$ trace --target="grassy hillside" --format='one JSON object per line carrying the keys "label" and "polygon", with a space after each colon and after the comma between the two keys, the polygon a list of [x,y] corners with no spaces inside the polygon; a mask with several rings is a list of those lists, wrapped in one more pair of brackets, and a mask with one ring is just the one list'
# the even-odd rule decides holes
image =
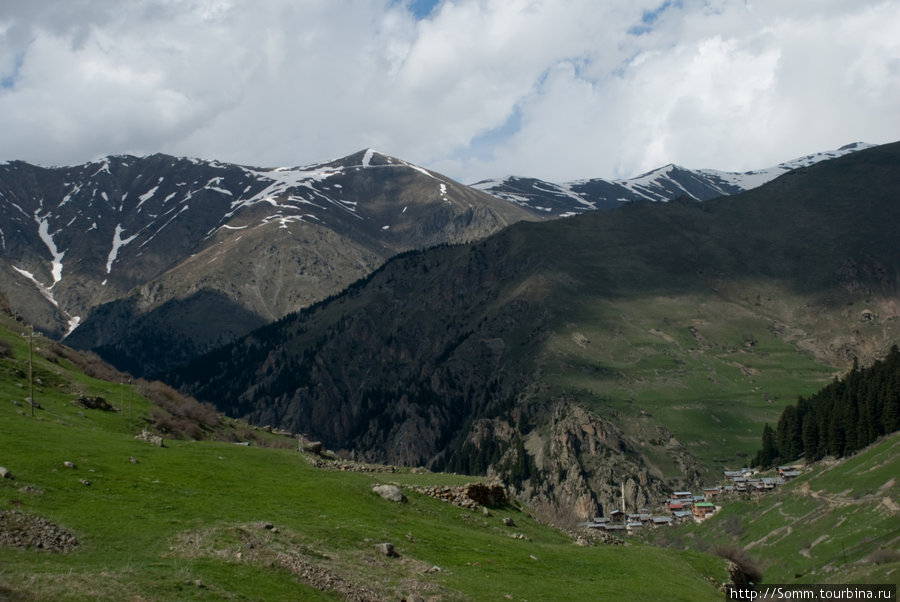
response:
{"label": "grassy hillside", "polygon": [[817,463],[800,477],[771,493],[749,500],[723,502],[721,511],[701,524],[683,528],[653,531],[649,539],[677,548],[711,550],[715,545],[743,547],[762,570],[765,583],[900,583],[900,484],[896,481],[900,471],[900,433],[895,433],[848,458]]}
{"label": "grassy hillside", "polygon": [[[35,338],[35,417],[27,403],[28,346],[20,324],[3,318],[0,329],[0,462],[13,476],[0,481],[0,600],[112,599],[170,600],[179,599],[397,599],[415,596],[445,600],[663,599],[719,600],[716,584],[727,579],[723,560],[700,553],[671,551],[645,545],[577,547],[570,536],[541,524],[518,506],[492,509],[490,516],[444,503],[409,489],[413,485],[460,484],[468,477],[408,471],[393,473],[361,473],[316,468],[290,440],[252,430],[226,419],[197,433],[201,440],[166,439],[164,448],[134,439],[154,410],[152,402],[118,383],[88,377],[78,370],[65,349],[45,339]],[[388,482],[401,484],[409,501],[403,505],[383,500],[371,491],[374,484]],[[10,536],[21,532],[28,543],[28,527],[37,527],[46,547],[10,546]],[[71,402],[80,396],[104,398],[120,410],[87,409]],[[384,557],[373,547],[380,542],[393,542],[398,556]],[[252,436],[255,444],[240,446],[227,439],[246,440]],[[57,543],[70,547],[69,552],[53,551]],[[267,437],[275,447],[256,445]],[[291,448],[277,448],[280,439]]]}

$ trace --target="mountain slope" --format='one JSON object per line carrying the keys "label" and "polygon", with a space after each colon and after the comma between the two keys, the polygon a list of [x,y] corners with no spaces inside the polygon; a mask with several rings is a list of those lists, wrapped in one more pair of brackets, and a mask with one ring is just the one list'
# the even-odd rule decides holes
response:
{"label": "mountain slope", "polygon": [[622,481],[637,508],[662,495],[666,488],[697,481],[720,464],[739,462],[756,448],[763,420],[772,422],[785,401],[817,389],[852,358],[878,356],[898,337],[900,253],[892,226],[900,217],[896,194],[900,179],[900,146],[895,143],[794,172],[738,197],[709,202],[633,203],[611,212],[592,212],[568,220],[517,224],[477,244],[402,255],[331,301],[290,316],[204,358],[175,378],[200,399],[211,401],[231,415],[309,433],[336,449],[365,458],[503,473],[533,497],[589,517],[618,500]]}
{"label": "mountain slope", "polygon": [[829,459],[806,466],[799,477],[769,493],[717,502],[723,508],[701,524],[672,530],[656,530],[648,534],[647,540],[671,547],[697,549],[717,546],[737,546],[746,550],[761,568],[766,583],[873,583],[898,583],[900,564],[897,523],[900,489],[896,477],[900,468],[900,434],[894,432],[852,456],[839,460]]}
{"label": "mountain slope", "polygon": [[[657,599],[674,590],[699,600],[718,600],[717,585],[728,579],[723,561],[710,555],[664,550],[650,546],[574,545],[573,537],[536,521],[531,511],[516,502],[494,506],[489,515],[434,499],[421,490],[428,486],[454,487],[473,480],[459,476],[368,466],[381,472],[343,471],[336,462],[297,450],[297,441],[223,420],[220,433],[235,439],[186,441],[166,433],[163,447],[134,437],[152,424],[157,408],[136,391],[132,404],[118,382],[90,378],[76,368],[60,344],[36,337],[33,356],[39,405],[32,419],[24,400],[29,360],[28,342],[21,337],[21,325],[0,314],[0,390],[7,402],[0,405],[0,460],[9,473],[0,482],[0,597],[4,600],[172,600],[195,599],[329,600],[342,599],[389,600],[438,597],[443,600],[552,599],[563,589],[577,597]],[[398,483],[407,499],[406,504],[384,500],[373,492],[373,484]],[[76,405],[80,395],[108,400],[116,409]],[[666,566],[671,576],[648,583],[643,572]],[[393,543],[394,555],[379,554],[377,543]]]}
{"label": "mountain slope", "polygon": [[703,201],[752,189],[772,180],[787,172],[874,146],[858,142],[846,145],[837,150],[818,153],[791,160],[770,168],[740,173],[705,169],[693,170],[671,164],[627,180],[608,181],[600,178],[557,184],[531,178],[511,177],[477,182],[473,187],[522,206],[554,216],[570,216],[590,210],[615,208],[623,203],[641,200],[664,201],[682,197]]}
{"label": "mountain slope", "polygon": [[[53,337],[68,334],[71,345],[102,350],[108,357],[145,375],[181,358],[176,351],[205,349],[338,291],[373,270],[389,256],[408,249],[475,240],[520,219],[535,219],[528,211],[456,183],[440,175],[369,149],[331,162],[296,168],[261,169],[158,155],[142,158],[122,156],[76,167],[45,168],[17,162],[0,165],[0,222],[3,234],[0,284],[17,310]],[[218,331],[210,327],[183,338],[180,333],[217,310],[233,313],[231,327]],[[131,352],[144,335],[161,330],[172,338],[164,357],[157,348]],[[179,306],[179,319],[172,323],[171,303]],[[221,300],[208,307],[203,302],[210,299]]]}

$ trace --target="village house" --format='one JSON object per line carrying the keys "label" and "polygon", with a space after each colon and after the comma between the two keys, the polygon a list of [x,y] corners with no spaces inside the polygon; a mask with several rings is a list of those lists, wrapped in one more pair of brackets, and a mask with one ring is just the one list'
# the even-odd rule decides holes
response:
{"label": "village house", "polygon": [[707,487],[703,488],[704,496],[706,500],[710,500],[718,496],[721,491],[721,487],[715,486],[717,487]]}
{"label": "village house", "polygon": [[707,502],[700,502],[693,505],[693,514],[694,518],[701,520],[706,518],[709,515],[715,512],[715,507],[713,503]]}

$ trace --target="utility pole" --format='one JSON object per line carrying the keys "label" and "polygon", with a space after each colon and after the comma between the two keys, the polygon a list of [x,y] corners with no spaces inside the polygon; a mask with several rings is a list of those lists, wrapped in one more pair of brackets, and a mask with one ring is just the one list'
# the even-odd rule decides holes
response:
{"label": "utility pole", "polygon": [[28,337],[29,345],[29,399],[31,407],[31,417],[34,417],[34,409],[35,403],[33,385],[33,344],[34,330],[32,326],[31,332],[27,334],[23,333],[23,337]]}

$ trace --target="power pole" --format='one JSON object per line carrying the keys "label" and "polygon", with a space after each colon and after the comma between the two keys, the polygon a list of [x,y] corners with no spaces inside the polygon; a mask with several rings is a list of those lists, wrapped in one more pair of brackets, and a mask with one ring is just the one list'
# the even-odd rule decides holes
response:
{"label": "power pole", "polygon": [[34,417],[34,409],[35,403],[33,385],[33,344],[34,330],[32,326],[32,331],[28,334],[23,333],[23,337],[28,337],[29,345],[29,399],[31,407],[31,417]]}

